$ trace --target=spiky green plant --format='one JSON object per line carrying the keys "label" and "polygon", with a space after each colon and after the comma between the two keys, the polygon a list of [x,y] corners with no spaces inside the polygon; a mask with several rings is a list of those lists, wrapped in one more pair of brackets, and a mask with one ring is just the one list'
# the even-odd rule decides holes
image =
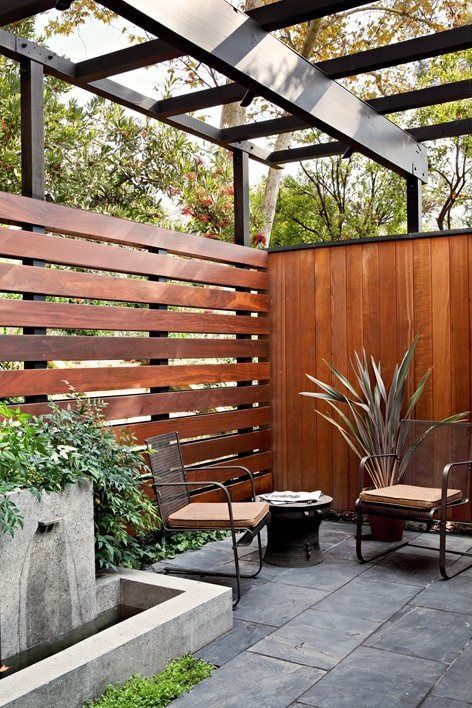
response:
{"label": "spiky green plant", "polygon": [[[400,464],[393,458],[381,458],[370,461],[368,470],[375,488],[385,487],[399,482],[411,456],[418,445],[435,426],[433,425],[414,442],[410,448],[405,449],[406,427],[400,425],[401,419],[410,419],[431,372],[430,368],[425,372],[413,394],[407,399],[407,381],[419,336],[417,334],[412,343],[405,353],[400,364],[395,366],[390,386],[385,383],[382,375],[381,364],[372,357],[368,358],[364,349],[360,355],[355,351],[354,360],[351,364],[357,383],[353,384],[332,364],[325,362],[334,378],[340,382],[345,392],[307,374],[308,378],[322,390],[318,392],[301,392],[301,395],[323,400],[331,407],[337,417],[333,417],[319,410],[315,412],[333,425],[340,433],[350,448],[360,460],[367,455],[392,454],[401,454]],[[454,422],[464,419],[469,414],[465,412],[447,417],[440,422]]]}

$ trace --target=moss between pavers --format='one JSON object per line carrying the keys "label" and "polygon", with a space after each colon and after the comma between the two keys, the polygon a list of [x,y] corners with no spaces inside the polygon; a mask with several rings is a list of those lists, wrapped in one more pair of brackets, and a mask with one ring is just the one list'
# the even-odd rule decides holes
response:
{"label": "moss between pavers", "polygon": [[178,659],[171,661],[164,670],[153,677],[147,678],[137,674],[131,678],[122,686],[109,686],[101,698],[94,702],[87,702],[83,708],[162,708],[168,705],[176,698],[190,689],[212,673],[214,667],[203,660],[197,659],[190,655],[186,655]]}

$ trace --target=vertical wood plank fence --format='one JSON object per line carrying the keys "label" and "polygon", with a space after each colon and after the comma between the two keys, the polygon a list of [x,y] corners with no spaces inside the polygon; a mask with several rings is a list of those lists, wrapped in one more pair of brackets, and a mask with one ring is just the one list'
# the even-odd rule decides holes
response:
{"label": "vertical wood plank fence", "polygon": [[414,379],[417,384],[426,369],[432,367],[430,381],[416,408],[416,418],[439,419],[455,412],[472,410],[472,390],[470,353],[472,316],[472,234],[450,232],[446,235],[409,237],[278,251],[269,254],[272,359],[274,484],[277,488],[322,489],[333,496],[336,509],[352,510],[357,494],[358,463],[341,438],[328,423],[314,413],[315,401],[298,395],[302,390],[316,390],[304,373],[331,382],[324,360],[331,362],[344,373],[351,372],[350,361],[354,352],[363,350],[379,359],[388,378],[416,333],[420,334],[414,362]]}

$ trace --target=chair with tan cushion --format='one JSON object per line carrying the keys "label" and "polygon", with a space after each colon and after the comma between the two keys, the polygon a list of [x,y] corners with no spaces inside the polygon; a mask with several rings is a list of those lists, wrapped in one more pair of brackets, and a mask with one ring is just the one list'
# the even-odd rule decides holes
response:
{"label": "chair with tan cushion", "polygon": [[[240,465],[224,465],[225,470],[233,469],[237,471],[234,476],[244,475],[248,477],[252,493],[252,500],[247,502],[232,502],[229,488],[223,484],[210,478],[220,466],[189,468],[184,467],[179,439],[176,432],[152,437],[146,440],[152,477],[152,485],[155,492],[163,529],[168,532],[196,530],[216,530],[227,529],[231,533],[235,567],[235,573],[210,571],[192,568],[184,568],[173,566],[164,568],[164,572],[231,577],[236,578],[236,597],[233,604],[237,605],[240,598],[240,578],[245,577],[256,577],[262,568],[262,547],[260,532],[270,519],[269,506],[266,502],[255,502],[255,489],[253,475],[247,468]],[[256,537],[258,545],[259,562],[256,573],[242,575],[240,568],[238,548],[251,543]],[[226,501],[220,502],[200,502],[192,501],[190,493],[191,487],[211,486],[219,489]],[[185,472],[197,469],[211,479],[199,478],[198,482],[189,481]]]}
{"label": "chair with tan cushion", "polygon": [[[356,544],[357,556],[361,562],[384,556],[402,546],[426,547],[406,541],[368,559],[364,558],[362,551],[362,527],[364,514],[424,522],[429,530],[434,522],[438,522],[440,534],[439,563],[441,575],[446,579],[453,576],[446,569],[446,523],[452,508],[469,503],[472,475],[472,424],[461,422],[453,423],[405,420],[401,424],[398,454],[366,456],[360,463],[359,495],[356,502],[357,518]],[[391,458],[394,484],[379,488],[365,487],[369,466],[378,458]],[[461,568],[458,572],[466,571],[472,564]]]}

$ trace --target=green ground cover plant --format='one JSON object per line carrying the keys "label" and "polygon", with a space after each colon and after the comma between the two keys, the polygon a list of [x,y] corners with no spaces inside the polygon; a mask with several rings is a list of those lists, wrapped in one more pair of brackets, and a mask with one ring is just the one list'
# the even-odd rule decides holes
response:
{"label": "green ground cover plant", "polygon": [[140,675],[133,676],[123,686],[111,686],[107,688],[103,696],[96,701],[86,703],[84,708],[161,708],[168,705],[179,696],[188,691],[202,680],[211,675],[214,667],[202,660],[197,659],[190,655],[186,655],[178,659],[171,661],[165,669],[153,677],[147,678]]}

